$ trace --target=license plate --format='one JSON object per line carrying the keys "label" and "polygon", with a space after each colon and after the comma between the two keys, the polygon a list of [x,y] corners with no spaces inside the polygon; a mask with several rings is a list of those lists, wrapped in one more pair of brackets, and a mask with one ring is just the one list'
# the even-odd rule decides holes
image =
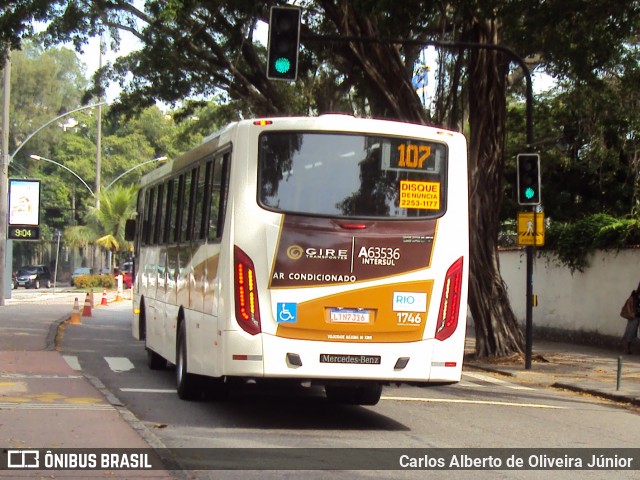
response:
{"label": "license plate", "polygon": [[330,314],[330,321],[333,323],[356,323],[363,324],[370,323],[370,313],[368,310],[348,309],[331,309]]}

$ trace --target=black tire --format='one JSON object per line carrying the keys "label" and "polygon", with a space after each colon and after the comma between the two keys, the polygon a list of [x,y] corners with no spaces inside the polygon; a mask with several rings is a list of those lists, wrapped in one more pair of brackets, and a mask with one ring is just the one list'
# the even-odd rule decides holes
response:
{"label": "black tire", "polygon": [[176,376],[177,392],[180,399],[185,400],[194,400],[200,398],[202,393],[201,383],[198,376],[187,372],[187,357],[186,330],[184,320],[180,324],[177,338],[176,353]]}
{"label": "black tire", "polygon": [[354,386],[334,385],[329,385],[325,386],[325,392],[328,400],[334,403],[353,405],[376,405],[380,399],[382,391],[382,385],[377,383],[373,383],[369,385]]}

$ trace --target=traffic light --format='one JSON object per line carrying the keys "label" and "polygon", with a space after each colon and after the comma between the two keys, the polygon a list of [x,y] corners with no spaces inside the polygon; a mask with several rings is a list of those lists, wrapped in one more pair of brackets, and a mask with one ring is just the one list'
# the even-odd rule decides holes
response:
{"label": "traffic light", "polygon": [[541,203],[541,188],[540,165],[540,158],[538,154],[517,154],[517,172],[518,194],[518,205],[537,205]]}
{"label": "traffic light", "polygon": [[296,81],[297,76],[301,9],[293,7],[271,7],[270,15],[268,49],[267,60],[267,77],[270,79]]}

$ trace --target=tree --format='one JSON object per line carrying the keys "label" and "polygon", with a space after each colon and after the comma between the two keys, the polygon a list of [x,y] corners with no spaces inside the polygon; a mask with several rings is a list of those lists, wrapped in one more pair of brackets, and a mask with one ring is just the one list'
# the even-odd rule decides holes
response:
{"label": "tree", "polygon": [[[69,227],[64,231],[65,241],[75,247],[85,247],[89,245],[96,245],[112,252],[112,261],[116,262],[119,255],[128,252],[131,246],[124,238],[125,223],[135,212],[136,193],[137,187],[125,187],[115,186],[108,190],[101,191],[99,207],[91,207],[87,220],[87,224]],[[116,265],[112,262],[112,268]]]}
{"label": "tree", "polygon": [[[19,37],[29,29],[31,19],[51,21],[48,35],[52,42],[72,37],[78,46],[96,31],[121,28],[136,32],[144,48],[113,65],[99,77],[120,80],[124,86],[123,106],[140,111],[158,100],[173,103],[200,96],[208,99],[224,91],[225,100],[242,115],[263,115],[323,112],[327,108],[459,128],[469,124],[472,252],[470,302],[478,336],[477,348],[480,355],[501,355],[522,349],[521,333],[510,307],[498,267],[496,245],[504,187],[506,104],[507,89],[521,89],[521,75],[502,53],[485,49],[452,51],[443,56],[439,72],[439,96],[434,113],[425,111],[409,83],[418,49],[384,43],[370,44],[335,42],[329,45],[306,39],[300,65],[300,80],[294,86],[267,81],[264,66],[264,46],[254,44],[252,35],[257,21],[266,19],[269,5],[282,2],[193,1],[146,1],[144,12],[125,1],[73,3],[67,7],[60,0],[45,6],[38,0],[30,0],[21,11],[0,10],[0,42],[17,45]],[[638,31],[638,1],[631,0],[613,3],[582,0],[555,0],[542,2],[461,0],[439,3],[418,1],[392,2],[385,0],[305,0],[303,33],[366,36],[376,38],[400,37],[505,44],[520,52],[523,57],[533,56],[556,76],[582,82],[595,79],[603,68],[616,64],[629,53],[626,47]]]}

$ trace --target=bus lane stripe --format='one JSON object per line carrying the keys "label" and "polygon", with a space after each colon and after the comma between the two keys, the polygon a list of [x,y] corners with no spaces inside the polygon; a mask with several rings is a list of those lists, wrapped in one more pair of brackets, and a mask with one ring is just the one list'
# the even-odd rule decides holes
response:
{"label": "bus lane stripe", "polygon": [[401,401],[412,402],[435,403],[446,403],[459,404],[505,406],[527,408],[552,409],[567,409],[567,407],[538,404],[525,403],[505,402],[478,400],[447,399],[429,398],[406,397],[382,396],[381,400]]}

